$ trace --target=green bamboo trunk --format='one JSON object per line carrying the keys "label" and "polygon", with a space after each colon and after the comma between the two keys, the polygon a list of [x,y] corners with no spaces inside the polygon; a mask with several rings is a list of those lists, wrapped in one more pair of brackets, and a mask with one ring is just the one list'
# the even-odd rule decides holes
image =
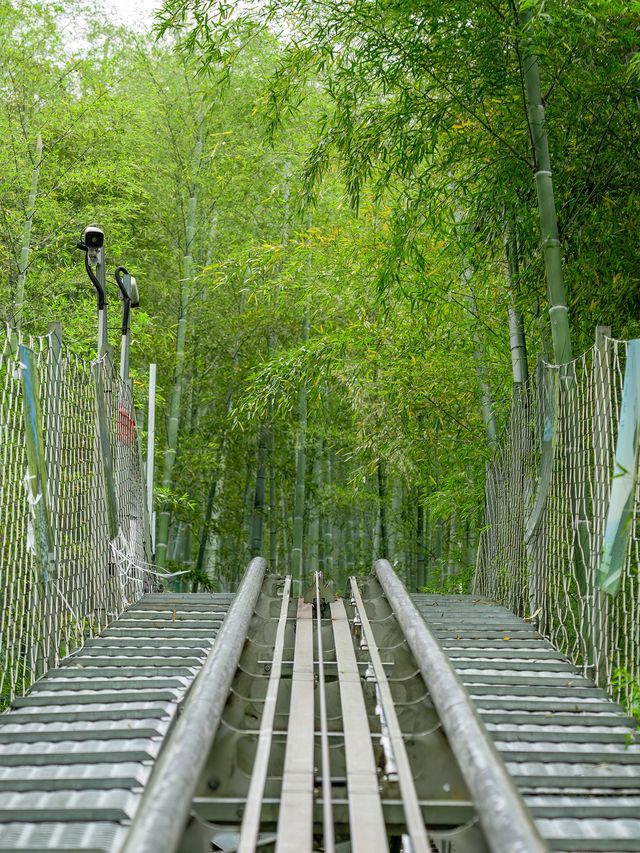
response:
{"label": "green bamboo trunk", "polygon": [[515,297],[519,274],[519,265],[517,243],[513,232],[509,231],[505,236],[506,276],[509,305],[508,310],[513,381],[516,386],[523,386],[528,381],[528,366],[526,350],[526,343],[522,315],[516,304]]}
{"label": "green bamboo trunk", "polygon": [[416,584],[418,591],[426,585],[425,542],[425,515],[424,508],[418,503],[416,511]]}
{"label": "green bamboo trunk", "polygon": [[324,561],[323,570],[332,578],[334,569],[334,554],[333,521],[332,502],[333,470],[331,454],[331,450],[325,446],[323,460],[325,496],[324,509],[322,520],[324,555]]}
{"label": "green bamboo trunk", "polygon": [[523,72],[535,167],[535,176],[542,246],[544,258],[554,356],[556,364],[564,364],[572,360],[572,351],[565,285],[563,277],[561,245],[559,237],[548,140],[538,62],[533,46],[531,35],[533,23],[533,10],[529,6],[520,10],[520,22],[522,26]]}
{"label": "green bamboo trunk", "polygon": [[[295,477],[294,512],[292,557],[291,570],[294,581],[301,583],[303,576],[304,522],[305,506],[306,468],[307,414],[307,388],[302,384],[298,396],[298,427],[296,435],[295,458]],[[303,324],[303,341],[307,342],[309,335],[309,319],[306,315]]]}
{"label": "green bamboo trunk", "polygon": [[18,277],[16,285],[14,312],[14,324],[16,329],[20,329],[24,304],[26,276],[28,268],[31,245],[31,233],[36,204],[43,149],[42,136],[38,134],[36,141],[34,162],[31,179],[31,185],[26,207],[26,215],[22,234],[21,251],[18,267]]}
{"label": "green bamboo trunk", "polygon": [[270,431],[270,441],[269,454],[270,458],[269,467],[269,520],[270,524],[269,531],[269,562],[270,570],[275,573],[277,569],[278,545],[277,532],[278,528],[277,517],[277,493],[276,470],[276,454],[275,431],[272,423]]}
{"label": "green bamboo trunk", "polygon": [[267,455],[269,442],[269,428],[263,427],[260,431],[258,440],[257,463],[251,530],[250,552],[252,557],[261,555],[263,543],[263,534],[265,503]]}
{"label": "green bamboo trunk", "polygon": [[[176,340],[176,361],[173,385],[169,397],[167,423],[167,440],[163,458],[162,488],[169,492],[173,484],[173,470],[177,453],[181,407],[181,403],[185,382],[185,358],[188,314],[190,305],[194,272],[193,253],[196,230],[197,194],[195,180],[201,166],[203,142],[203,121],[201,117],[198,124],[198,134],[193,157],[193,180],[188,201],[186,227],[185,253],[182,260],[182,279],[180,295],[180,310]],[[166,503],[161,509],[158,519],[156,547],[156,565],[162,569],[166,566],[168,537],[170,522],[170,508]]]}

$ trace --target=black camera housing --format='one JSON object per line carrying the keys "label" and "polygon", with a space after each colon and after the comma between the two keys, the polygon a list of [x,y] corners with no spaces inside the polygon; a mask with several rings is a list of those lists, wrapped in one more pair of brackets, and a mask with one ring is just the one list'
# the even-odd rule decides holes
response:
{"label": "black camera housing", "polygon": [[97,250],[103,247],[104,243],[104,233],[102,229],[95,225],[91,225],[86,228],[83,235],[83,241],[87,249],[92,250]]}

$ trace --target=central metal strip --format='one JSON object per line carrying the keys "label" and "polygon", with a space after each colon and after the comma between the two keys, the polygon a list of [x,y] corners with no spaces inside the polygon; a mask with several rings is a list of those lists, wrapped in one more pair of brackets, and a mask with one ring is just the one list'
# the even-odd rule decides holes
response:
{"label": "central metal strip", "polygon": [[331,603],[331,610],[342,712],[348,795],[351,844],[353,853],[367,853],[388,851],[388,841],[380,796],[377,771],[365,701],[346,610],[342,599]]}
{"label": "central metal strip", "polygon": [[335,853],[335,842],[332,797],[331,766],[329,747],[327,705],[325,686],[324,646],[322,634],[322,603],[320,591],[320,572],[315,572],[315,581],[317,644],[319,705],[321,752],[321,764],[322,782],[324,853]]}
{"label": "central metal strip", "polygon": [[314,737],[314,671],[313,648],[313,605],[300,598],[298,604],[290,705],[280,809],[278,823],[276,853],[311,853],[313,846]]}
{"label": "central metal strip", "polygon": [[412,853],[430,853],[430,847],[408,757],[393,698],[376,642],[355,577],[351,577],[350,581],[352,593],[358,612],[377,684],[380,704],[386,724],[397,771],[399,784],[408,831],[410,836]]}
{"label": "central metal strip", "polygon": [[291,577],[286,577],[283,591],[281,607],[275,640],[271,671],[264,704],[256,752],[238,846],[238,853],[254,853],[258,838],[265,785],[271,748],[277,699],[281,676],[286,624],[290,599]]}

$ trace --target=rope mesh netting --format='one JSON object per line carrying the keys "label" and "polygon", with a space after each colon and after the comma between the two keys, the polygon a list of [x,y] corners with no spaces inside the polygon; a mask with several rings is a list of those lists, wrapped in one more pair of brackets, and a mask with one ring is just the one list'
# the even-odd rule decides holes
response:
{"label": "rope mesh netting", "polygon": [[[108,357],[92,363],[73,354],[54,333],[44,337],[20,337],[8,330],[0,339],[0,706],[23,692],[60,659],[80,648],[86,638],[96,635],[155,582],[146,568],[143,478],[130,382],[122,382]],[[42,466],[38,480],[29,453],[29,428],[40,434]],[[35,378],[33,400],[25,387],[26,360]],[[101,404],[103,416],[102,436],[98,411]]]}
{"label": "rope mesh netting", "polygon": [[496,600],[530,620],[585,673],[630,707],[637,706],[640,675],[640,549],[638,476],[633,472],[635,486],[626,527],[619,585],[614,595],[603,592],[597,582],[613,484],[619,473],[615,463],[623,392],[637,394],[638,375],[625,382],[625,369],[630,342],[605,339],[570,364],[560,367],[541,363],[526,387],[516,391],[506,429],[493,460],[487,467],[484,526],[479,545],[474,591]]}

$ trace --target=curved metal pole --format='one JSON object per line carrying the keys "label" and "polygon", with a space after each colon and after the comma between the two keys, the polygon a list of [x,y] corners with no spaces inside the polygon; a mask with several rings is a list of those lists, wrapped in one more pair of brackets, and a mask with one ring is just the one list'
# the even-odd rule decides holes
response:
{"label": "curved metal pole", "polygon": [[417,663],[474,802],[487,843],[492,853],[544,853],[548,850],[523,800],[475,709],[465,688],[459,679],[449,659],[436,640],[403,585],[387,560],[379,560],[374,563],[374,570]]}
{"label": "curved metal pole", "polygon": [[257,556],[249,565],[213,647],[187,697],[182,712],[157,761],[122,849],[122,853],[174,853],[180,843],[199,779],[217,730],[260,592],[266,568],[265,560]]}

